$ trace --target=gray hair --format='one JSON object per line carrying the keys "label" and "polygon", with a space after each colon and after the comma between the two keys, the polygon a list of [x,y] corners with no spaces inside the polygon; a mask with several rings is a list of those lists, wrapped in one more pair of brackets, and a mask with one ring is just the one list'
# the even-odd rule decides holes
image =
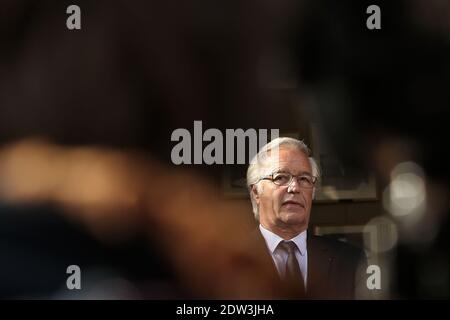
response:
{"label": "gray hair", "polygon": [[[312,175],[318,178],[320,177],[320,171],[319,167],[314,158],[310,156],[311,152],[307,145],[303,141],[288,137],[280,137],[271,141],[262,147],[252,160],[247,170],[247,186],[249,190],[253,210],[256,220],[260,221],[259,220],[259,216],[258,207],[253,195],[251,191],[252,186],[256,184],[263,174],[262,175],[261,168],[261,159],[266,159],[271,150],[278,148],[282,146],[288,146],[293,148],[302,152],[307,156],[311,166],[312,170]],[[257,185],[257,191],[261,193],[261,189]],[[314,190],[313,193],[314,196]]]}

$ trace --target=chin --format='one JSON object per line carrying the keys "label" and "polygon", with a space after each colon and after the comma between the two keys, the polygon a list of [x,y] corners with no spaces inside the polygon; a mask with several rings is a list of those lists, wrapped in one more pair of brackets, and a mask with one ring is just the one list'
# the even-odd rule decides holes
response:
{"label": "chin", "polygon": [[307,222],[306,216],[305,212],[298,212],[286,211],[288,212],[283,212],[281,215],[283,222],[285,222],[287,224],[297,224],[302,225]]}

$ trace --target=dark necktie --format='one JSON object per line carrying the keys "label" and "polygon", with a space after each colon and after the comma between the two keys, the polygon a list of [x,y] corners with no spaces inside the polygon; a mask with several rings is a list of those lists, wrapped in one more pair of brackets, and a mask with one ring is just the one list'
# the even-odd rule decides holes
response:
{"label": "dark necktie", "polygon": [[303,277],[300,268],[298,261],[295,254],[295,251],[297,248],[296,244],[292,241],[282,241],[279,245],[287,254],[287,260],[286,265],[285,276],[284,280],[289,287],[294,288],[296,292],[300,295],[305,295],[305,289]]}

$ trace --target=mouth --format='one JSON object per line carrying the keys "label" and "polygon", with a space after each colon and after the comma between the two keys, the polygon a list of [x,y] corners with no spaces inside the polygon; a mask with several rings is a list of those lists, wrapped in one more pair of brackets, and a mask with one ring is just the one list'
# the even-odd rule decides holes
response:
{"label": "mouth", "polygon": [[287,206],[289,207],[294,206],[298,206],[303,207],[305,206],[301,203],[297,201],[293,200],[287,200],[282,203],[282,206]]}

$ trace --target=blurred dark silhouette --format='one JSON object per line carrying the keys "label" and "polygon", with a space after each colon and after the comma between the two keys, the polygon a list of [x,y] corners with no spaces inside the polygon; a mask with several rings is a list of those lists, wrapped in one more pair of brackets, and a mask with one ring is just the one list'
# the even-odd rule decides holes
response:
{"label": "blurred dark silhouette", "polygon": [[[66,27],[68,1],[7,1],[2,3],[0,18],[2,44],[0,52],[0,121],[2,198],[0,296],[11,298],[173,298],[184,297],[227,298],[268,298],[276,296],[277,289],[272,287],[270,277],[262,277],[265,267],[259,268],[256,248],[247,248],[245,238],[251,226],[251,215],[246,215],[247,207],[224,203],[218,197],[217,183],[200,176],[214,178],[221,174],[217,167],[198,166],[195,170],[175,169],[170,160],[171,132],[178,127],[191,129],[194,120],[202,120],[206,126],[218,128],[267,127],[271,104],[258,84],[259,56],[271,43],[272,26],[266,24],[267,18],[278,19],[269,3],[230,1],[212,4],[208,1],[140,1],[136,2],[78,1],[82,17],[82,30],[70,31]],[[81,293],[65,289],[66,269],[69,264],[80,265],[86,282]]]}

